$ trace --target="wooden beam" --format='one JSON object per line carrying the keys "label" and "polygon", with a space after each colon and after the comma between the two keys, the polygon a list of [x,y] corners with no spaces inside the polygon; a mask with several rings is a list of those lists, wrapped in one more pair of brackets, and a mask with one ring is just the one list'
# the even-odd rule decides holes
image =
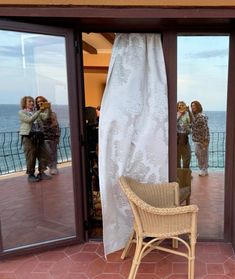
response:
{"label": "wooden beam", "polygon": [[102,36],[113,45],[115,37],[115,34],[113,33],[101,33]]}
{"label": "wooden beam", "polygon": [[84,41],[82,41],[82,44],[83,50],[87,51],[89,54],[97,54],[98,53],[96,48],[95,48],[86,42]]}

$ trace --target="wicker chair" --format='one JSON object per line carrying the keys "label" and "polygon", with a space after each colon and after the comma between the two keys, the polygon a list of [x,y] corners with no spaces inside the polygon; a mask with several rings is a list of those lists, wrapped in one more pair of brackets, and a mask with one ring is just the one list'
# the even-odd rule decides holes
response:
{"label": "wicker chair", "polygon": [[[178,183],[174,182],[170,183],[152,184],[147,184],[139,183],[132,179],[122,176],[119,181],[122,189],[127,197],[132,209],[134,217],[134,231],[129,240],[122,254],[121,258],[124,259],[127,255],[132,243],[135,242],[136,246],[134,257],[128,279],[135,279],[137,271],[142,258],[155,249],[171,253],[182,256],[188,259],[188,279],[194,279],[195,246],[197,235],[196,231],[197,225],[197,217],[198,207],[195,205],[183,206],[179,206],[179,192]],[[180,242],[186,246],[186,252],[180,252],[171,248],[163,247],[163,241],[166,239],[172,239]],[[181,235],[189,235],[189,242],[179,237]]]}
{"label": "wicker chair", "polygon": [[190,204],[191,188],[191,176],[192,172],[191,169],[187,168],[177,168],[177,181],[179,184],[180,200],[180,204],[181,204],[186,201],[186,205],[188,205]]}

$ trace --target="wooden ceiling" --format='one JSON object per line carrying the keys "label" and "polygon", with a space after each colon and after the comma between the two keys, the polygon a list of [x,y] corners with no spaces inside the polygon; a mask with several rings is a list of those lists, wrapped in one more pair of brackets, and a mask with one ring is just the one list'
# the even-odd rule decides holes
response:
{"label": "wooden ceiling", "polygon": [[90,54],[109,53],[111,53],[112,46],[114,42],[115,34],[113,33],[83,33],[82,35],[83,47],[83,51]]}

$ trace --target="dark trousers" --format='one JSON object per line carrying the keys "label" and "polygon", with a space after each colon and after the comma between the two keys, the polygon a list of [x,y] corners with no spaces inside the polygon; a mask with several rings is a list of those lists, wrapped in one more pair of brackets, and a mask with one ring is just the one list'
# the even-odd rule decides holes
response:
{"label": "dark trousers", "polygon": [[45,140],[45,144],[49,155],[49,160],[48,164],[49,168],[56,168],[57,166],[57,141],[53,140]]}
{"label": "dark trousers", "polygon": [[38,159],[38,170],[40,173],[46,170],[48,164],[49,158],[46,146],[45,145],[44,141],[39,143],[34,143],[29,137],[25,136],[24,135],[22,141],[26,162],[26,164],[27,168],[26,173],[31,175],[35,173],[36,160]]}
{"label": "dark trousers", "polygon": [[178,144],[177,147],[177,168],[181,168],[181,159],[183,162],[183,168],[188,168],[190,167],[191,155],[191,148],[189,143],[185,143],[187,144]]}

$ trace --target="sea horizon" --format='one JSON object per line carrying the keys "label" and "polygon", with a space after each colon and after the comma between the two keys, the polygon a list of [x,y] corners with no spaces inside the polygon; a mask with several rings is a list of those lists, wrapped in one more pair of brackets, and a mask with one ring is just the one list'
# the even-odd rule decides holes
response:
{"label": "sea horizon", "polygon": [[[20,122],[19,119],[19,115],[18,113],[20,109],[21,109],[19,104],[1,104],[0,107],[0,120],[1,118],[0,125],[0,132],[15,132],[19,131]],[[61,128],[64,127],[69,127],[69,112],[68,105],[52,105],[52,110],[56,113],[59,124]]]}
{"label": "sea horizon", "polygon": [[[1,104],[0,107],[0,132],[11,132],[18,131],[19,129],[20,123],[18,113],[20,109],[20,105],[18,104]],[[214,110],[212,111],[204,111],[204,112],[208,117],[208,123],[210,130],[210,132],[225,132],[226,128],[226,111],[218,110],[219,111]],[[56,112],[59,123],[61,127],[68,127],[69,125],[69,109],[68,105],[53,105],[52,108],[54,112]]]}
{"label": "sea horizon", "polygon": [[[20,109],[18,104],[12,105],[3,104],[5,105],[0,105],[0,120],[1,118],[0,127],[0,174],[5,174],[14,170],[14,166],[10,167],[12,163],[10,160],[12,154],[20,152],[21,156],[22,165],[25,165],[23,152],[18,134],[20,123],[18,113]],[[209,164],[210,168],[224,169],[225,160],[225,152],[226,130],[226,111],[205,111],[205,113],[208,117],[208,123],[210,132],[209,157]],[[68,156],[65,154],[70,154],[70,145],[69,110],[68,105],[53,105],[53,111],[56,112],[60,127],[64,134],[61,136],[60,149],[64,150],[64,142],[66,142],[66,152],[62,153],[60,151],[60,160],[62,161]],[[197,163],[194,151],[194,145],[190,134],[190,141],[192,153],[191,166],[192,170],[197,168]],[[13,153],[11,148],[15,148]],[[19,163],[17,160],[16,165]]]}

